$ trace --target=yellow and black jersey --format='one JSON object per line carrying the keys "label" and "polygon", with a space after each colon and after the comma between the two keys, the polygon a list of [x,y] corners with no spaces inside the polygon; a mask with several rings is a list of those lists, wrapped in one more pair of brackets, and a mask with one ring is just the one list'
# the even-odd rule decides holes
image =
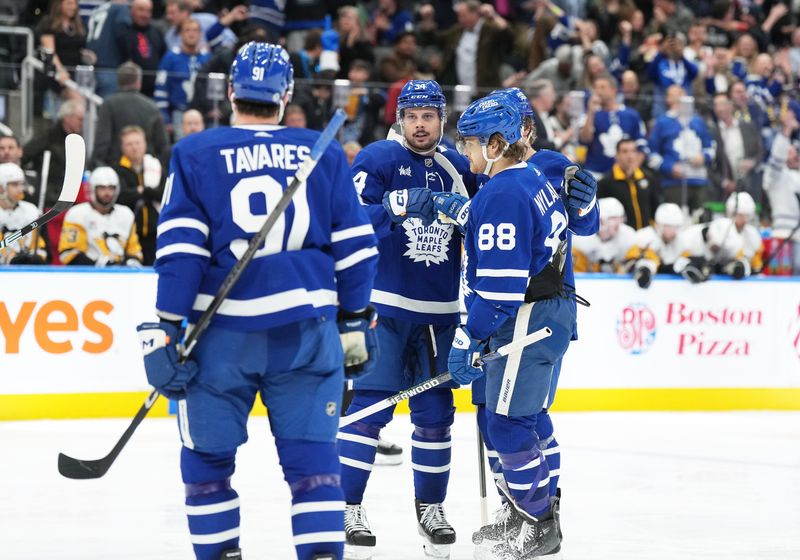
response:
{"label": "yellow and black jersey", "polygon": [[[34,204],[24,201],[19,201],[17,205],[11,209],[0,208],[0,240],[8,233],[17,231],[26,225],[37,219],[40,213]],[[0,250],[0,264],[8,264],[17,256],[23,254],[34,254],[39,257],[45,262],[47,257],[43,232],[35,231],[30,234],[19,239]]]}
{"label": "yellow and black jersey", "polygon": [[90,261],[95,263],[124,264],[130,259],[142,260],[141,248],[135,227],[133,212],[127,207],[118,204],[107,214],[100,213],[87,201],[73,207],[66,214],[59,243],[60,258],[63,263],[69,264],[78,257],[78,262]]}

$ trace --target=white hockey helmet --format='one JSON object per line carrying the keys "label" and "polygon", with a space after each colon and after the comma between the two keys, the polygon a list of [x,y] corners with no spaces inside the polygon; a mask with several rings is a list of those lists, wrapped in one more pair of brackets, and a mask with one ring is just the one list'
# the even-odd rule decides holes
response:
{"label": "white hockey helmet", "polygon": [[91,191],[92,199],[95,203],[99,203],[96,196],[96,190],[97,186],[115,186],[115,193],[111,205],[115,203],[119,195],[120,187],[120,183],[118,175],[111,167],[103,166],[95,169],[91,174],[89,178],[89,184]]}
{"label": "white hockey helmet", "polygon": [[613,197],[606,197],[598,200],[600,219],[605,220],[612,218],[625,218],[625,211],[621,202],[617,199]]}
{"label": "white hockey helmet", "polygon": [[655,214],[655,221],[657,225],[666,226],[681,227],[684,222],[684,214],[680,207],[674,203],[662,203],[657,207]]}
{"label": "white hockey helmet", "polygon": [[8,197],[8,193],[5,187],[10,183],[16,183],[18,182],[25,183],[25,175],[22,169],[17,164],[11,163],[2,163],[0,166],[0,188],[3,191],[0,194],[3,198],[7,198],[12,205],[16,204],[17,200],[12,200]]}
{"label": "white hockey helmet", "polygon": [[726,202],[726,214],[730,217],[734,217],[735,214],[739,214],[749,216],[755,215],[756,209],[755,202],[750,194],[746,192],[740,192],[736,193],[732,193]]}

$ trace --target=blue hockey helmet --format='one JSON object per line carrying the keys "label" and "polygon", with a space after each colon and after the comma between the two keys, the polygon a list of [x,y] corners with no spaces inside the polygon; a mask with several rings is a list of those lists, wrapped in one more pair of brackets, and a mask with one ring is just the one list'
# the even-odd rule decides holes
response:
{"label": "blue hockey helmet", "polygon": [[251,41],[240,48],[231,66],[230,78],[234,98],[258,103],[283,105],[283,99],[287,92],[290,100],[293,92],[293,68],[286,50],[281,46],[267,43]]}
{"label": "blue hockey helmet", "polygon": [[498,133],[510,144],[514,144],[522,138],[522,118],[516,106],[512,105],[507,95],[502,93],[494,93],[477,100],[470,104],[458,120],[457,127],[458,134],[461,138],[476,137],[482,146],[486,146],[493,134]]}
{"label": "blue hockey helmet", "polygon": [[400,122],[403,109],[430,107],[437,109],[441,118],[444,118],[445,112],[446,99],[439,84],[434,80],[411,80],[403,86],[397,100],[397,110],[396,119]]}
{"label": "blue hockey helmet", "polygon": [[492,94],[502,94],[507,96],[515,105],[519,111],[523,120],[527,117],[532,119],[534,114],[533,110],[527,97],[520,88],[512,87],[493,91]]}

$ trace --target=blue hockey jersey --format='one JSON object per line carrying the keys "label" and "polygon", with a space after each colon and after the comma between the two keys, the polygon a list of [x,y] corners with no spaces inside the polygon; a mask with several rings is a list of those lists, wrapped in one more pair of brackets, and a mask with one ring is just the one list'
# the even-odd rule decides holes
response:
{"label": "blue hockey jersey", "polygon": [[[267,213],[274,208],[319,134],[313,131],[270,125],[252,125],[229,128],[215,128],[186,137],[175,145],[163,198],[158,230],[155,268],[158,274],[157,310],[196,320],[209,305],[226,275],[245,251],[249,241],[262,226]],[[367,307],[377,260],[376,238],[367,216],[357,199],[342,147],[335,141],[327,150],[306,183],[302,184],[266,239],[213,319],[212,324],[238,331],[260,330],[312,318],[335,319],[338,304],[349,311]]]}
{"label": "blue hockey jersey", "polygon": [[538,168],[519,163],[493,176],[475,196],[471,203],[465,238],[465,269],[463,290],[468,313],[467,328],[473,337],[486,340],[523,304],[529,278],[539,273],[550,262],[560,243],[567,236],[567,216],[560,195]]}
{"label": "blue hockey jersey", "polygon": [[165,125],[172,122],[172,110],[186,110],[193,97],[195,78],[199,69],[210,57],[210,52],[202,51],[195,54],[186,53],[177,48],[167,53],[161,60],[156,78],[154,97],[163,117]]}
{"label": "blue hockey jersey", "polygon": [[[436,221],[426,228],[417,218],[411,218],[394,225],[382,204],[384,192],[410,188],[428,188],[436,192],[455,192],[472,195],[477,191],[477,177],[470,172],[467,159],[456,152],[439,146],[436,157],[422,156],[408,150],[401,143],[391,140],[382,140],[366,146],[355,158],[352,169],[353,181],[378,236],[380,256],[372,299],[380,314],[398,319],[425,324],[457,324],[459,317],[459,291],[461,238],[456,228]],[[464,193],[458,185],[451,175],[462,178]],[[449,163],[445,166],[441,164],[442,160]]]}
{"label": "blue hockey jersey", "polygon": [[124,54],[120,47],[118,39],[122,33],[125,26],[131,23],[130,12],[130,7],[126,4],[106,2],[95,9],[90,15],[88,25],[86,48],[93,51],[96,55],[97,59],[95,63],[96,68],[111,68],[116,69],[124,60]]}
{"label": "blue hockey jersey", "polygon": [[[650,153],[648,162],[651,167],[658,170],[662,175],[661,187],[667,187],[681,185],[683,180],[674,178],[671,174],[673,166],[677,163],[682,163],[686,174],[685,178],[688,186],[702,186],[708,184],[708,175],[707,168],[714,160],[716,147],[703,120],[696,116],[691,119],[687,127],[683,126],[675,113],[669,112],[657,119],[651,133],[649,144]],[[687,162],[696,154],[703,154],[706,166],[694,167],[690,166]]]}
{"label": "blue hockey jersey", "polygon": [[594,134],[591,142],[588,146],[584,167],[588,170],[604,174],[610,172],[614,164],[618,141],[629,138],[635,140],[641,150],[646,151],[647,145],[645,128],[639,113],[633,109],[622,107],[617,111],[597,111],[594,115]]}

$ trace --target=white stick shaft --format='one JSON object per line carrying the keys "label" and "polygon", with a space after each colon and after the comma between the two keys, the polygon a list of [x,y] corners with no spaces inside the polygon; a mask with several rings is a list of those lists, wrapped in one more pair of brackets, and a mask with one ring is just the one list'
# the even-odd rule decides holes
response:
{"label": "white stick shaft", "polygon": [[48,184],[51,156],[51,150],[47,150],[43,153],[42,164],[42,168],[40,176],[40,188],[38,200],[38,209],[40,214],[43,212],[46,193]]}
{"label": "white stick shaft", "polygon": [[482,365],[484,362],[499,358],[522,350],[529,345],[544,339],[552,335],[552,330],[548,327],[542,327],[542,328],[519,339],[511,342],[497,349],[496,351],[486,354],[476,361],[476,365]]}

